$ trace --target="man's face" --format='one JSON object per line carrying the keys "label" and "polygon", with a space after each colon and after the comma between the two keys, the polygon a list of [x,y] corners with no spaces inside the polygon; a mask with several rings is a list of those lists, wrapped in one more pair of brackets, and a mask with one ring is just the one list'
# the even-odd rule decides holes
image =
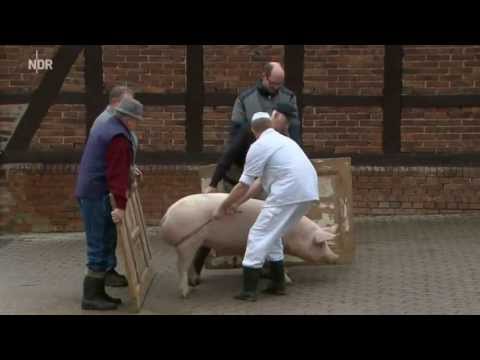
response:
{"label": "man's face", "polygon": [[123,98],[127,97],[129,98],[133,98],[132,94],[128,93],[125,93],[121,96],[117,98],[112,98],[110,104],[113,107],[115,107],[119,105]]}
{"label": "man's face", "polygon": [[274,129],[280,133],[284,134],[288,134],[288,121],[287,117],[283,114],[276,111],[275,110],[272,114],[272,124]]}
{"label": "man's face", "polygon": [[127,116],[126,118],[127,126],[129,130],[134,130],[136,129],[138,120],[135,119],[131,117]]}
{"label": "man's face", "polygon": [[283,86],[284,82],[284,75],[283,71],[278,70],[274,69],[270,74],[271,75],[264,74],[263,81],[263,83],[265,87],[269,92],[273,94],[277,93],[281,86]]}

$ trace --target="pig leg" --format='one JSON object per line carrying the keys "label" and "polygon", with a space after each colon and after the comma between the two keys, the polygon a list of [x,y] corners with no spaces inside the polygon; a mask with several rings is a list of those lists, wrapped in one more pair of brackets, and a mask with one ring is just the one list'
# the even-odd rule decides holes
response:
{"label": "pig leg", "polygon": [[211,250],[210,248],[203,246],[202,245],[196,253],[191,268],[190,266],[189,275],[189,283],[191,286],[195,286],[199,284],[200,282],[200,275],[204,265],[205,261]]}
{"label": "pig leg", "polygon": [[194,237],[177,246],[177,253],[178,257],[177,262],[177,268],[179,276],[179,290],[182,297],[185,298],[187,297],[190,291],[189,283],[188,278],[188,273],[191,266],[194,257],[196,252],[201,245],[202,241],[202,237]]}

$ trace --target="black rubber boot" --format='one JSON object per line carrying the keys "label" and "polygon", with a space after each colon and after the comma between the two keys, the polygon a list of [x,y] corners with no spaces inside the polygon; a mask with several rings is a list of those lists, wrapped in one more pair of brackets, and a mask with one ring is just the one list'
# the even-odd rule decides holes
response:
{"label": "black rubber boot", "polygon": [[105,285],[111,287],[126,287],[128,286],[128,282],[125,276],[123,275],[118,274],[114,269],[110,269],[112,270],[107,271],[105,278]]}
{"label": "black rubber boot", "polygon": [[248,267],[243,267],[243,288],[242,292],[238,295],[233,298],[238,300],[251,301],[257,301],[257,287],[260,277],[261,269],[250,268]]}
{"label": "black rubber boot", "polygon": [[265,262],[264,266],[262,268],[260,277],[263,279],[267,279],[271,280],[272,278],[271,267],[271,263],[269,262]]}
{"label": "black rubber boot", "polygon": [[85,310],[115,310],[118,308],[118,304],[110,301],[105,292],[105,277],[94,277],[87,275],[84,280],[83,287],[83,295],[81,307]]}
{"label": "black rubber boot", "polygon": [[275,262],[270,262],[271,276],[271,283],[269,287],[262,292],[276,295],[286,295],[286,286],[284,268],[284,261],[277,261]]}

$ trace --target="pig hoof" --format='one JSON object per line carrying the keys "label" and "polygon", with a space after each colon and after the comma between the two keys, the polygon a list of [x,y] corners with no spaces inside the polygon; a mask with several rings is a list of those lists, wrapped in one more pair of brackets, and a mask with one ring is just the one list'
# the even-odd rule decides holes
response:
{"label": "pig hoof", "polygon": [[326,261],[330,264],[336,264],[339,258],[339,256],[335,254],[332,253],[332,254],[327,255],[326,257]]}
{"label": "pig hoof", "polygon": [[287,273],[284,274],[285,282],[287,284],[293,284],[293,281]]}
{"label": "pig hoof", "polygon": [[189,285],[194,287],[199,285],[201,282],[199,277],[195,277],[193,278],[192,278],[188,280],[189,284]]}
{"label": "pig hoof", "polygon": [[239,300],[253,302],[257,301],[257,295],[255,294],[243,292],[238,295],[234,296],[234,299]]}
{"label": "pig hoof", "polygon": [[181,297],[185,299],[187,298],[190,292],[190,288],[188,286],[186,287],[181,287],[180,290]]}

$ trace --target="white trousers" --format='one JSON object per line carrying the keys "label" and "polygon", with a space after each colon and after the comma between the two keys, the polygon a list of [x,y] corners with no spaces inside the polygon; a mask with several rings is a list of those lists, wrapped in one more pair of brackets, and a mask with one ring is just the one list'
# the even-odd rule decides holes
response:
{"label": "white trousers", "polygon": [[249,232],[246,251],[242,264],[244,267],[257,268],[262,268],[265,261],[280,261],[284,259],[283,244],[282,238],[308,211],[314,202],[303,202],[295,204],[276,207],[264,207]]}

